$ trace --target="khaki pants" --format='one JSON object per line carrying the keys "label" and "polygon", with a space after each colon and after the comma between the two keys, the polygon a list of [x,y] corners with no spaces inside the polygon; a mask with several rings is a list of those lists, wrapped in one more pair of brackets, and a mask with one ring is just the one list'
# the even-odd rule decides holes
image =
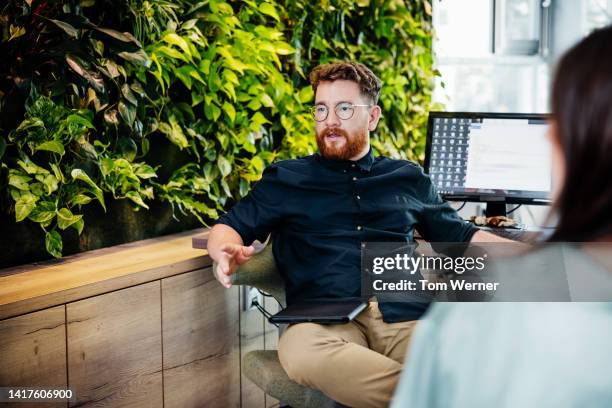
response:
{"label": "khaki pants", "polygon": [[295,324],[288,327],[281,337],[278,348],[280,362],[290,378],[303,385],[320,390],[334,400],[350,407],[384,407],[389,405],[402,368],[410,339],[416,321],[393,323],[384,323],[376,302],[370,302],[368,307],[350,323],[339,325],[324,325],[312,323]]}

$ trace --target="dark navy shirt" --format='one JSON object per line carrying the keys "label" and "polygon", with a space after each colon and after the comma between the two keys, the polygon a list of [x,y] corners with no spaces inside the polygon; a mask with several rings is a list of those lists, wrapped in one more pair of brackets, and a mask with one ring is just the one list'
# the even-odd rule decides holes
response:
{"label": "dark navy shirt", "polygon": [[[441,199],[431,181],[419,166],[409,161],[375,157],[371,151],[356,162],[329,160],[317,154],[297,159],[277,162],[266,168],[260,181],[255,184],[252,191],[217,221],[235,228],[247,246],[257,239],[262,242],[272,233],[274,258],[285,282],[287,302],[311,298],[356,297],[361,296],[361,242],[412,242],[415,227],[424,239],[431,242],[468,242],[477,229],[461,219],[453,209]],[[385,322],[393,322],[418,319],[427,308],[427,304],[378,302]]]}

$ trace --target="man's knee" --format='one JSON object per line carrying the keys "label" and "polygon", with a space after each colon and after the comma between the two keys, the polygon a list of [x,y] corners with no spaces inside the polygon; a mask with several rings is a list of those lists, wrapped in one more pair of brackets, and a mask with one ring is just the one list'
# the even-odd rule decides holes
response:
{"label": "man's knee", "polygon": [[322,369],[322,365],[325,359],[325,349],[321,347],[324,343],[329,341],[321,329],[320,325],[312,323],[302,323],[291,326],[284,332],[279,341],[278,348],[278,353],[281,364],[287,374],[292,380],[305,385],[309,384],[308,379],[315,375],[318,370]]}

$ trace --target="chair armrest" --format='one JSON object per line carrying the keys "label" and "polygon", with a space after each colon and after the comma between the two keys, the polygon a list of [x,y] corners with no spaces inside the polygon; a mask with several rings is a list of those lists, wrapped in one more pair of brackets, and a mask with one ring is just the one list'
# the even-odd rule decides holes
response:
{"label": "chair armrest", "polygon": [[[239,266],[235,273],[232,276],[232,284],[252,286],[257,288],[272,295],[281,305],[285,306],[285,296],[284,283],[282,278],[276,267],[272,251],[272,245],[268,244],[262,251],[256,254],[247,262]],[[216,270],[217,265],[214,261],[213,266]]]}

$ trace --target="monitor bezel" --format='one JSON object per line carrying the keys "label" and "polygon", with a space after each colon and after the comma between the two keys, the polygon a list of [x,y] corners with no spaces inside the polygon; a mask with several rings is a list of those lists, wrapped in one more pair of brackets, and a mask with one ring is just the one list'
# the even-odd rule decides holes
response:
{"label": "monitor bezel", "polygon": [[[424,171],[429,176],[429,171],[431,156],[431,152],[433,132],[433,122],[435,118],[466,118],[471,119],[480,118],[503,119],[525,119],[550,120],[551,115],[546,113],[503,113],[481,112],[460,112],[430,111],[428,118],[425,152]],[[452,201],[481,202],[485,203],[492,202],[504,202],[508,204],[551,205],[551,198],[544,199],[528,197],[512,196],[500,196],[499,194],[469,193],[463,194],[440,194],[442,198],[448,201]]]}

